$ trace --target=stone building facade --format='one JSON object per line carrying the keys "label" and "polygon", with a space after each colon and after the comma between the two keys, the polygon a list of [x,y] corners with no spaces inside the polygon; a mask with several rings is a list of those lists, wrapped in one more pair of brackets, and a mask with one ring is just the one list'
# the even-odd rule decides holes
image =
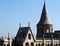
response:
{"label": "stone building facade", "polygon": [[[4,46],[60,46],[60,30],[57,30],[53,32],[53,24],[51,22],[49,18],[48,13],[46,9],[46,3],[44,2],[43,9],[42,9],[41,17],[37,25],[37,34],[36,34],[36,39],[33,34],[30,26],[27,27],[19,27],[17,34],[14,39],[10,39],[8,38],[8,39],[4,39],[4,42],[3,42]],[[8,43],[9,45],[7,45]],[[9,40],[10,40],[10,41]],[[9,42],[8,41],[9,41]]]}

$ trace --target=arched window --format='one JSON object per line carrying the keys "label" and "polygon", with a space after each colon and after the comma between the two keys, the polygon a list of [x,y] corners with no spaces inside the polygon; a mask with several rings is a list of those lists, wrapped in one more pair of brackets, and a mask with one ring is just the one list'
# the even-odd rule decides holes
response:
{"label": "arched window", "polygon": [[46,45],[49,46],[49,43]]}
{"label": "arched window", "polygon": [[40,43],[37,45],[40,46]]}
{"label": "arched window", "polygon": [[49,29],[47,29],[47,33],[49,33]]}
{"label": "arched window", "polygon": [[29,46],[29,43],[27,41],[25,45],[28,46]]}
{"label": "arched window", "polygon": [[43,41],[42,46],[44,46],[44,42]]}
{"label": "arched window", "polygon": [[31,39],[31,34],[28,34],[28,39]]}
{"label": "arched window", "polygon": [[3,45],[6,46],[6,44]]}
{"label": "arched window", "polygon": [[53,46],[53,43],[51,43],[50,46]]}
{"label": "arched window", "polygon": [[37,44],[35,45],[37,46]]}
{"label": "arched window", "polygon": [[60,42],[59,45],[60,46]]}
{"label": "arched window", "polygon": [[7,46],[10,46],[8,43]]}
{"label": "arched window", "polygon": [[58,46],[58,44],[54,45],[57,46]]}
{"label": "arched window", "polygon": [[34,46],[34,44],[35,43],[31,42],[31,46]]}

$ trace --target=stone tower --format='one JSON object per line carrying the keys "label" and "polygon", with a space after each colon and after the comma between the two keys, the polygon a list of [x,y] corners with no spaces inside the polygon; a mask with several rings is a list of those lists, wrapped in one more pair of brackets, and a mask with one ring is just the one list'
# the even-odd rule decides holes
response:
{"label": "stone tower", "polygon": [[44,37],[43,36],[43,34],[48,33],[52,33],[53,29],[53,26],[49,18],[48,13],[47,11],[45,1],[43,7],[42,11],[41,18],[38,23],[37,26],[37,31],[36,38]]}

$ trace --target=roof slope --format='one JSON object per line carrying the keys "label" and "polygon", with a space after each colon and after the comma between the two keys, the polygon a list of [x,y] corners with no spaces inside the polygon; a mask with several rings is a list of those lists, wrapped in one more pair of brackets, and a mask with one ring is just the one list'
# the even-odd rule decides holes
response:
{"label": "roof slope", "polygon": [[[31,34],[32,32],[30,27],[20,27],[17,34],[15,38],[15,40],[20,41],[24,41],[26,37],[29,30],[30,28]],[[33,35],[34,34],[32,34],[32,35]],[[33,38],[34,38],[34,37],[33,36]]]}
{"label": "roof slope", "polygon": [[46,8],[45,1],[44,3],[43,10],[42,11],[41,18],[38,24],[52,24],[49,18],[48,13]]}

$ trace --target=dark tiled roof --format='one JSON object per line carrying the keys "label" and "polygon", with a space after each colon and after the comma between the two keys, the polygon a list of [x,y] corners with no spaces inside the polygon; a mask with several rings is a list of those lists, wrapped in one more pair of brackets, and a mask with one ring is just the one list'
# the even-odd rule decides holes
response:
{"label": "dark tiled roof", "polygon": [[23,41],[25,38],[28,32],[29,28],[30,27],[20,27],[17,34],[15,38],[16,39],[19,41]]}
{"label": "dark tiled roof", "polygon": [[52,24],[49,18],[46,7],[45,2],[44,4],[41,16],[41,18],[38,24],[38,25],[43,24]]}
{"label": "dark tiled roof", "polygon": [[[30,30],[32,34],[31,28],[29,27],[20,27],[17,34],[15,38],[16,41],[24,41],[26,37],[29,30]],[[32,33],[33,38],[34,40],[34,37]]]}
{"label": "dark tiled roof", "polygon": [[53,33],[60,34],[60,30],[57,30]]}
{"label": "dark tiled roof", "polygon": [[[51,38],[56,39],[60,39],[60,34],[56,33],[47,33],[43,34],[36,39],[44,39],[42,38],[47,39],[53,39]],[[44,36],[43,37],[43,35],[44,35]]]}
{"label": "dark tiled roof", "polygon": [[4,43],[3,39],[0,38],[0,46],[3,46],[3,41]]}

